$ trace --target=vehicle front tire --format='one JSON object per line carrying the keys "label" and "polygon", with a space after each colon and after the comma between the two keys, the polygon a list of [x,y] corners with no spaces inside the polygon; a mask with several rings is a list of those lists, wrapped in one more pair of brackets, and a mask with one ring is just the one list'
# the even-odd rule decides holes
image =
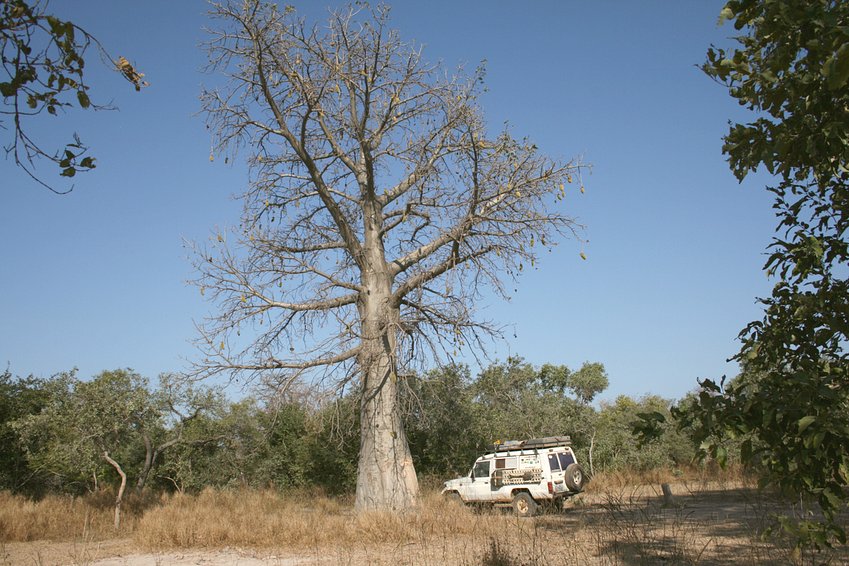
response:
{"label": "vehicle front tire", "polygon": [[446,494],[445,496],[448,501],[459,506],[463,506],[464,502],[458,492],[453,491]]}
{"label": "vehicle front tire", "polygon": [[538,507],[537,503],[533,499],[527,492],[519,492],[514,495],[512,502],[512,504],[515,514],[520,517],[530,517],[536,514]]}
{"label": "vehicle front tire", "polygon": [[586,478],[583,469],[577,463],[572,463],[565,469],[564,479],[567,486],[574,492],[579,492],[583,490]]}

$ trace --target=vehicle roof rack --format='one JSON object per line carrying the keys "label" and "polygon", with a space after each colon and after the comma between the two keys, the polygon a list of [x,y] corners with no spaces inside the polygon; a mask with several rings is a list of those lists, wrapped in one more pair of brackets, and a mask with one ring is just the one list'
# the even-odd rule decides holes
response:
{"label": "vehicle roof rack", "polygon": [[502,442],[497,442],[489,447],[490,451],[495,452],[502,452],[522,450],[529,450],[571,445],[571,437],[567,435],[565,436],[557,436],[537,438],[522,440],[510,440]]}

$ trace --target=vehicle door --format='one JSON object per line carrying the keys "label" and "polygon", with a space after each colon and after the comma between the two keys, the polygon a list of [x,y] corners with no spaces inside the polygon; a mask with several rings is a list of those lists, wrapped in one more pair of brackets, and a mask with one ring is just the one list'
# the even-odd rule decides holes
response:
{"label": "vehicle door", "polygon": [[561,469],[565,471],[570,464],[575,463],[575,458],[573,453],[569,450],[558,455]]}
{"label": "vehicle door", "polygon": [[492,499],[491,486],[491,468],[492,460],[487,459],[476,462],[471,472],[472,483],[469,487],[471,491],[472,499],[476,501],[486,501]]}
{"label": "vehicle door", "polygon": [[563,479],[563,470],[557,453],[552,452],[547,455],[549,469],[550,471],[550,477],[551,481],[558,483],[562,483]]}

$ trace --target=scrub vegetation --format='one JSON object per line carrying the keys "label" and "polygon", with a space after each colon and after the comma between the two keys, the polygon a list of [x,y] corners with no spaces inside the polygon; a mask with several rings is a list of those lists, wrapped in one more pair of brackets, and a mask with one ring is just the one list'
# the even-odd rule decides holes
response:
{"label": "scrub vegetation", "polygon": [[[0,538],[12,563],[31,552],[35,541],[53,541],[42,562],[67,560],[73,549],[82,564],[116,553],[170,553],[183,548],[215,553],[234,548],[248,549],[262,560],[264,556],[349,557],[348,563],[392,563],[404,556],[416,563],[495,564],[544,564],[551,553],[571,552],[591,563],[616,564],[637,553],[643,562],[692,563],[744,552],[744,563],[765,564],[772,560],[803,560],[807,555],[789,539],[760,540],[782,513],[807,511],[774,493],[757,491],[754,471],[737,465],[737,452],[730,446],[725,470],[713,460],[695,461],[696,448],[688,432],[670,425],[648,444],[641,444],[633,425],[646,413],[659,412],[671,417],[670,406],[686,407],[692,397],[674,402],[653,396],[596,402],[608,383],[602,363],[587,363],[575,370],[550,364],[537,367],[513,357],[472,375],[466,366],[443,368],[410,378],[402,390],[403,413],[423,491],[422,503],[410,513],[353,510],[359,430],[356,391],[326,402],[292,392],[232,400],[211,389],[181,385],[170,376],[162,376],[156,386],[129,370],[108,371],[83,381],[73,371],[48,378],[0,376],[2,427]],[[443,481],[462,474],[493,439],[525,438],[570,433],[581,464],[593,474],[585,492],[569,501],[564,510],[520,521],[509,512],[458,506],[438,494]],[[671,484],[675,499],[671,507],[660,492],[662,483]],[[80,410],[82,398],[96,406],[96,413]],[[126,478],[103,455],[104,450],[120,466]],[[121,523],[114,523],[117,498],[120,502]],[[824,550],[815,556],[831,556],[836,550]],[[84,396],[99,392],[96,401]]]}

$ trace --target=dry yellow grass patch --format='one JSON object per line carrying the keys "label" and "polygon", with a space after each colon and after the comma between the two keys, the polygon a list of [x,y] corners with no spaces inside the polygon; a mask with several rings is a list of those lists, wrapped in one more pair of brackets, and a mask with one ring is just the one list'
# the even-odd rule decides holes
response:
{"label": "dry yellow grass patch", "polygon": [[83,498],[66,496],[50,496],[38,501],[0,491],[0,542],[23,542],[42,539],[61,540],[71,540],[94,537],[100,538],[114,536],[113,521],[113,512],[111,508],[94,506]]}
{"label": "dry yellow grass patch", "polygon": [[115,494],[108,489],[82,496],[52,495],[36,500],[0,490],[0,543],[23,542],[38,540],[67,541],[91,541],[130,536],[135,529],[139,518],[147,508],[158,503],[159,497],[151,493],[140,496],[133,494],[126,496],[122,508],[121,528],[117,531],[113,527]]}
{"label": "dry yellow grass patch", "polygon": [[176,495],[164,498],[161,506],[149,510],[139,522],[133,537],[139,545],[150,550],[162,550],[172,548],[218,548],[232,546],[263,548],[312,548],[345,545],[415,544],[449,538],[503,536],[505,532],[529,527],[532,523],[520,521],[508,514],[492,513],[481,514],[447,501],[436,493],[426,494],[419,509],[403,514],[384,512],[354,513],[350,506],[336,500],[304,494],[281,495],[274,491],[205,491],[196,496]]}

